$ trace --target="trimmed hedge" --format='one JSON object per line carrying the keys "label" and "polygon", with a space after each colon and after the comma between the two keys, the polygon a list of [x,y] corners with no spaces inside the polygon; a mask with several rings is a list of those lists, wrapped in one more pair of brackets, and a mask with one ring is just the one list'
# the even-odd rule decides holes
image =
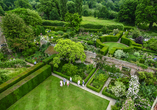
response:
{"label": "trimmed hedge", "polygon": [[100,29],[105,26],[109,29],[107,30],[119,29],[120,30],[124,30],[124,25],[123,24],[109,25],[97,25],[86,23],[88,24],[81,24],[81,27],[93,29]]}
{"label": "trimmed hedge", "polygon": [[129,46],[135,46],[142,47],[142,45],[140,44],[135,43],[134,41],[128,38],[125,37],[128,36],[129,32],[128,31],[126,32],[125,33],[122,37],[121,39],[121,43],[125,44]]}
{"label": "trimmed hedge", "polygon": [[56,71],[54,71],[52,72],[56,74],[69,80],[70,78],[70,76],[68,76]]}
{"label": "trimmed hedge", "polygon": [[117,100],[120,99],[114,95],[107,92],[106,93],[107,87],[105,87],[102,92],[103,95],[110,97]]}
{"label": "trimmed hedge", "polygon": [[96,47],[103,48],[105,46],[107,46],[101,42],[100,39],[96,39]]}
{"label": "trimmed hedge", "polygon": [[89,79],[94,73],[96,70],[96,68],[94,68],[88,75],[84,81],[86,83]]}
{"label": "trimmed hedge", "polygon": [[106,55],[108,53],[109,47],[108,46],[104,46],[100,51],[101,54]]}
{"label": "trimmed hedge", "polygon": [[44,26],[45,29],[49,29],[53,31],[64,31],[65,33],[66,29],[67,28],[60,26]]}
{"label": "trimmed hedge", "polygon": [[135,29],[133,27],[129,26],[124,26],[124,30],[130,31],[128,30]]}
{"label": "trimmed hedge", "polygon": [[157,54],[157,51],[150,50],[143,48],[142,50],[146,52],[149,52]]}
{"label": "trimmed hedge", "polygon": [[118,40],[119,39],[115,36],[111,35],[106,35],[108,36],[101,36],[100,38],[101,42],[117,42]]}
{"label": "trimmed hedge", "polygon": [[53,21],[51,20],[43,20],[42,23],[42,25],[47,26],[62,26],[66,24],[66,22],[54,20]]}
{"label": "trimmed hedge", "polygon": [[103,36],[100,37],[101,42],[117,42],[122,35],[123,35],[123,31],[120,31],[120,32],[115,35],[116,36],[111,35]]}
{"label": "trimmed hedge", "polygon": [[99,29],[96,29],[84,28],[84,31],[87,32],[101,32],[103,30]]}
{"label": "trimmed hedge", "polygon": [[38,63],[38,64],[31,67],[24,72],[22,72],[22,73],[7,81],[0,85],[0,94],[2,92],[13,85],[21,80],[26,77],[40,68],[45,64],[41,62],[42,63]]}
{"label": "trimmed hedge", "polygon": [[44,65],[45,64],[49,64],[49,62],[51,62],[56,55],[57,54],[54,54],[49,57],[43,60]]}
{"label": "trimmed hedge", "polygon": [[[89,74],[84,81],[86,83],[93,74],[95,72],[96,68],[94,68]],[[56,71],[53,71],[54,73],[65,78],[69,80],[70,78],[70,76],[68,76]],[[77,81],[75,80],[73,80],[71,81],[77,83]],[[82,82],[79,83],[82,85]]]}
{"label": "trimmed hedge", "polygon": [[51,70],[50,65],[46,65],[44,66],[30,75],[25,78],[14,85],[13,86],[2,93],[0,95],[0,104],[1,110],[5,110],[13,104],[18,100],[29,92],[37,86],[42,82],[48,77],[51,75]]}

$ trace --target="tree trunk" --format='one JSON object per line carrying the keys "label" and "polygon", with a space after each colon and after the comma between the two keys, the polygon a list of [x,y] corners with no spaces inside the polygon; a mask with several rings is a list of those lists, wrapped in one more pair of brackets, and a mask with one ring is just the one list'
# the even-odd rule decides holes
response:
{"label": "tree trunk", "polygon": [[150,22],[149,26],[149,30],[151,30],[153,25],[153,22]]}

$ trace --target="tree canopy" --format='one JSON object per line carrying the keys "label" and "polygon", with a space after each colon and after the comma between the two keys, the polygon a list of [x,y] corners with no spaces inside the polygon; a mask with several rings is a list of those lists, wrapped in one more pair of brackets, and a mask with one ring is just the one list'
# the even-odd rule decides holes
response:
{"label": "tree canopy", "polygon": [[27,0],[16,0],[14,3],[16,8],[25,8],[32,9],[32,7]]}
{"label": "tree canopy", "polygon": [[41,25],[42,24],[42,20],[38,13],[39,12],[37,12],[33,10],[22,8],[19,8],[9,11],[9,13],[14,13],[18,15],[20,16],[18,17],[20,17],[24,20],[27,25],[36,26],[37,25]]}
{"label": "tree canopy", "polygon": [[37,8],[39,12],[44,12],[45,19],[50,19],[50,14],[54,7],[55,9],[56,7],[58,14],[59,12],[59,4],[57,0],[39,0],[40,2],[41,3],[37,5]]}
{"label": "tree canopy", "polygon": [[55,47],[54,46],[55,51],[59,52],[58,53],[56,57],[54,57],[53,62],[54,66],[57,67],[58,67],[59,64],[61,59],[65,59],[66,61],[66,58],[69,62],[70,63],[74,62],[76,59],[81,59],[79,60],[84,61],[86,57],[85,53],[84,52],[84,48],[82,44],[80,42],[76,43],[72,41],[69,39],[64,39],[66,40],[60,39],[59,39]]}
{"label": "tree canopy", "polygon": [[83,19],[79,17],[81,16],[77,13],[72,14],[70,13],[66,13],[65,20],[67,22],[66,25],[67,27],[71,27],[73,31],[74,30],[78,31],[80,26],[80,24],[82,20]]}
{"label": "tree canopy", "polygon": [[33,42],[33,32],[32,28],[31,28],[25,24],[24,20],[17,15],[13,13],[8,13],[10,14],[6,14],[2,19],[2,25],[3,33],[7,39],[7,42],[10,48],[14,51],[18,51],[27,49],[29,44],[30,44],[32,40]]}
{"label": "tree canopy", "polygon": [[135,13],[137,4],[137,0],[128,0],[124,1],[124,3],[120,6],[120,10],[118,14],[118,20],[121,22],[125,22],[131,24],[135,24]]}
{"label": "tree canopy", "polygon": [[136,16],[136,25],[149,24],[149,29],[151,29],[153,25],[153,23],[157,23],[157,0],[139,0],[136,10],[135,14]]}

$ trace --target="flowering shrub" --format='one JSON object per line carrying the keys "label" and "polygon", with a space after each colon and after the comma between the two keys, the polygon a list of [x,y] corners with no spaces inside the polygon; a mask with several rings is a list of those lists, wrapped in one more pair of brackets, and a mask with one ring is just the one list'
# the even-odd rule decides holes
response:
{"label": "flowering shrub", "polygon": [[140,55],[140,53],[138,52],[134,52],[134,55],[137,57],[141,56]]}
{"label": "flowering shrub", "polygon": [[151,101],[150,103],[149,99],[146,99],[142,97],[138,97],[136,100],[136,101],[135,105],[138,110],[140,109],[141,110],[150,110],[151,108]]}
{"label": "flowering shrub", "polygon": [[129,99],[128,97],[123,105],[121,110],[135,110],[135,107],[134,102],[131,98],[130,96]]}
{"label": "flowering shrub", "polygon": [[139,87],[140,82],[139,84],[139,79],[137,75],[133,75],[132,74],[131,79],[129,82],[129,87],[127,93],[126,97],[127,96],[128,97],[132,97],[133,99],[137,98],[139,90],[140,85]]}
{"label": "flowering shrub", "polygon": [[124,53],[123,50],[118,50],[116,51],[115,51],[114,55],[115,57],[121,59],[119,58],[126,57],[125,51]]}
{"label": "flowering shrub", "polygon": [[125,91],[126,89],[125,85],[121,82],[117,81],[115,81],[115,86],[111,86],[110,89],[112,92],[113,93],[114,93],[116,97],[121,97],[125,95]]}

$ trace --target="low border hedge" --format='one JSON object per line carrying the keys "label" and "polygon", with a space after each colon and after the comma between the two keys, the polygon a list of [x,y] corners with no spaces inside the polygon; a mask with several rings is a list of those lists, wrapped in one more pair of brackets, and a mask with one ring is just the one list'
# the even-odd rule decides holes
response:
{"label": "low border hedge", "polygon": [[111,98],[118,100],[119,98],[114,95],[107,92],[106,93],[107,87],[105,87],[102,92],[102,94]]}
{"label": "low border hedge", "polygon": [[[96,68],[93,68],[92,70],[86,78],[85,80],[84,78],[85,85],[86,83],[93,74],[95,72]],[[65,78],[69,80],[70,78],[70,76],[68,76],[56,71],[53,71],[54,73]],[[73,80],[71,81],[77,83],[77,81],[75,80]],[[82,84],[82,82],[79,83]]]}
{"label": "low border hedge", "polygon": [[[107,80],[103,82],[105,83],[103,85],[99,87],[99,89],[96,88],[90,85],[92,82],[95,76],[94,74],[91,79],[89,81],[86,86],[87,87],[97,92],[100,92],[104,85]],[[108,79],[108,78],[107,77],[107,79]]]}
{"label": "low border hedge", "polygon": [[31,67],[25,71],[11,79],[7,81],[0,85],[0,94],[2,92],[13,85],[21,80],[26,77],[40,68],[45,64],[41,62],[39,63],[38,64]]}
{"label": "low border hedge", "polygon": [[86,84],[87,82],[92,75],[93,75],[96,70],[96,68],[94,68],[89,74],[84,81]]}
{"label": "low border hedge", "polygon": [[117,42],[119,39],[119,37],[120,39],[123,34],[123,31],[121,31],[114,36],[113,35],[101,36],[100,39],[101,42]]}
{"label": "low border hedge", "polygon": [[104,46],[100,51],[102,55],[103,53],[104,57],[108,52],[109,48],[108,46]]}
{"label": "low border hedge", "polygon": [[51,70],[50,65],[46,65],[44,66],[30,75],[20,81],[2,93],[0,95],[0,104],[1,110],[5,110],[13,104],[18,100],[21,98],[37,86],[42,82],[48,77],[51,75]]}

